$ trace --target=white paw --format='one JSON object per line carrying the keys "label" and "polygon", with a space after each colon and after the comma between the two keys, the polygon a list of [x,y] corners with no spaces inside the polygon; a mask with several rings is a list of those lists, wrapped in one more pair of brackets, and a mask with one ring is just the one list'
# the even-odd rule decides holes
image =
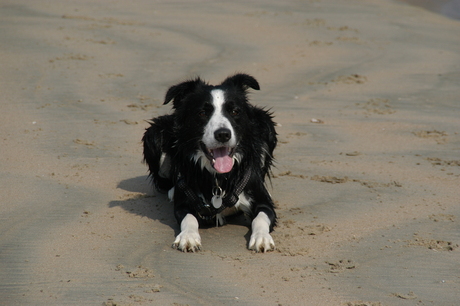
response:
{"label": "white paw", "polygon": [[185,252],[195,252],[200,250],[201,248],[201,238],[197,231],[182,231],[176,238],[172,246],[172,247],[182,251]]}
{"label": "white paw", "polygon": [[264,252],[264,253],[268,251],[274,250],[275,246],[275,244],[270,234],[268,233],[253,233],[251,236],[249,244],[249,249],[253,250],[257,252]]}
{"label": "white paw", "polygon": [[270,221],[268,217],[264,212],[260,212],[254,219],[252,223],[252,234],[250,239],[248,248],[257,252],[265,252],[269,251],[274,250],[275,244],[269,232],[270,225]]}
{"label": "white paw", "polygon": [[172,247],[180,250],[184,252],[195,252],[201,249],[201,238],[198,231],[199,225],[197,220],[192,214],[187,214],[184,218],[181,223],[181,232],[176,238],[172,246]]}

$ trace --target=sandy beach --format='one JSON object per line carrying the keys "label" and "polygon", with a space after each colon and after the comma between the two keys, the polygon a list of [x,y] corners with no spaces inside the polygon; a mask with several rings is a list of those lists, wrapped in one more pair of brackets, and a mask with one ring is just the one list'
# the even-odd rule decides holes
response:
{"label": "sandy beach", "polygon": [[[0,3],[0,305],[336,305],[361,306],[408,305],[458,305],[460,298],[460,21],[400,2],[382,0],[238,1],[134,1],[7,0]],[[276,202],[279,221],[273,235],[277,248],[273,252],[258,254],[247,250],[251,222],[244,217],[233,218],[227,226],[200,230],[204,249],[198,253],[182,253],[170,247],[179,230],[167,197],[152,190],[142,158],[141,138],[150,118],[171,112],[170,105],[162,106],[165,90],[181,81],[198,75],[215,85],[236,72],[251,73],[259,82],[262,90],[250,93],[251,103],[273,109],[280,143],[275,151],[276,165],[269,190]]]}

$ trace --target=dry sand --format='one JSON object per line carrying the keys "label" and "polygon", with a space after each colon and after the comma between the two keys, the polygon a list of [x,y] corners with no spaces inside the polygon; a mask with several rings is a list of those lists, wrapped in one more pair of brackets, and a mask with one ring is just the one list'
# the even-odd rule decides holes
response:
{"label": "dry sand", "polygon": [[[384,0],[316,1],[157,1],[149,0],[117,1],[7,0],[0,3],[0,90],[1,94],[0,129],[0,305],[453,305],[460,301],[460,50],[460,22],[408,5]],[[275,112],[280,142],[276,151],[277,165],[273,172],[271,192],[278,205],[279,225],[273,234],[278,250],[263,255],[247,251],[249,221],[241,218],[224,227],[201,230],[204,251],[189,255],[170,248],[178,229],[166,196],[153,193],[147,179],[140,140],[147,124],[144,120],[169,112],[169,106],[161,106],[166,88],[196,74],[216,84],[237,70],[252,74],[259,80],[262,90],[251,95],[254,104],[270,107]]]}

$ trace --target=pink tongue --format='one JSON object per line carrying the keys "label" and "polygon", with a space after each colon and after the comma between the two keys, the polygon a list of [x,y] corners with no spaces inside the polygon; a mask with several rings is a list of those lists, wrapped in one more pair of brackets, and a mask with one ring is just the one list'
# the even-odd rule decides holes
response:
{"label": "pink tongue", "polygon": [[213,155],[215,160],[214,165],[213,165],[216,171],[220,173],[226,173],[232,170],[233,164],[233,158],[231,158],[228,154],[228,149],[224,147],[222,147],[213,150]]}

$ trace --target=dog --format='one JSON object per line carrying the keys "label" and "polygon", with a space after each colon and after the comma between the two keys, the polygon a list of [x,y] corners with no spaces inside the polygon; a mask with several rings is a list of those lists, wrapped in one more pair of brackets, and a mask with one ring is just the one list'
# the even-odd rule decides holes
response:
{"label": "dog", "polygon": [[252,219],[251,232],[248,248],[257,252],[266,252],[275,249],[275,244],[270,234],[276,224],[277,219],[272,198],[266,188],[265,180],[274,161],[273,152],[277,144],[277,135],[271,111],[251,105],[248,100],[248,89],[260,90],[257,79],[247,74],[239,73],[225,79],[219,86],[210,85],[198,77],[170,87],[165,96],[164,105],[173,102],[173,113],[152,119],[142,138],[144,159],[155,187],[159,192],[168,193],[169,198],[174,202],[174,215],[180,225],[180,233],[176,236],[173,247],[184,252],[194,252],[201,249],[201,239],[198,226],[213,225],[219,226],[225,224],[225,217],[242,211]]}

